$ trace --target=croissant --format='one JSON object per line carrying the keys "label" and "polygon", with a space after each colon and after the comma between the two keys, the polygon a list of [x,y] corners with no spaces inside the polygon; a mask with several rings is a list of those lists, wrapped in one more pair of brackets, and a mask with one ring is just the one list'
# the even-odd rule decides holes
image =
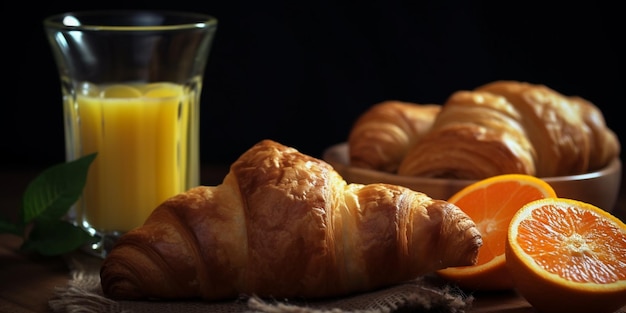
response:
{"label": "croissant", "polygon": [[351,129],[348,140],[350,164],[358,167],[389,172],[395,172],[408,149],[424,134],[430,129],[435,117],[440,112],[441,106],[436,104],[420,104],[390,100],[374,105],[358,118]]}
{"label": "croissant", "polygon": [[397,171],[399,175],[434,177],[449,177],[475,180],[501,174],[519,173],[543,177],[571,175],[584,173],[602,168],[620,154],[619,142],[614,132],[607,127],[600,111],[595,105],[579,97],[565,96],[545,86],[515,81],[497,81],[479,87],[472,91],[458,91],[448,98],[427,134],[407,151]]}
{"label": "croissant", "polygon": [[587,100],[576,96],[572,96],[568,98],[572,103],[580,104],[581,114],[585,124],[589,129],[590,133],[589,158],[589,163],[588,165],[589,171],[594,171],[602,168],[609,164],[613,159],[619,156],[620,152],[620,145],[618,137],[611,129],[607,128],[604,117],[599,108]]}
{"label": "croissant", "polygon": [[279,298],[318,298],[339,296],[381,288],[420,276],[445,267],[475,264],[482,239],[473,221],[455,205],[400,186],[381,184],[348,184],[329,164],[271,140],[262,140],[243,154],[232,165],[222,183],[216,186],[198,186],[167,200],[157,207],[143,225],[124,234],[103,261],[100,272],[103,294],[114,299],[167,299],[202,298],[210,301],[235,298],[243,294]]}

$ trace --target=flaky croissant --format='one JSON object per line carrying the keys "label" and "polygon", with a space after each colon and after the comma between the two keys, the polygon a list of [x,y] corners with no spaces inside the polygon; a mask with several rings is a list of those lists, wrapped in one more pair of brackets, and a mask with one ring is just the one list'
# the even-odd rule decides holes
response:
{"label": "flaky croissant", "polygon": [[474,264],[482,239],[473,221],[455,205],[399,186],[382,184],[349,184],[327,163],[270,140],[263,140],[252,147],[233,163],[222,184],[215,186],[200,186],[168,199],[155,209],[144,225],[124,234],[104,260],[101,269],[101,284],[104,295],[116,299],[166,299],[199,298],[214,300],[234,298],[244,294],[279,298],[314,298],[338,296],[380,288],[414,278],[441,268]]}
{"label": "flaky croissant", "polygon": [[519,173],[545,177],[581,174],[602,168],[619,155],[620,147],[615,133],[607,127],[599,109],[589,102],[579,97],[567,97],[545,86],[515,81],[497,81],[479,87],[472,91],[457,91],[445,102],[430,131],[407,152],[398,169],[398,174],[407,176],[448,177],[477,180],[500,174]]}
{"label": "flaky croissant", "polygon": [[435,104],[420,104],[391,100],[375,104],[358,118],[353,125],[348,137],[349,155],[350,164],[357,167],[390,172],[395,172],[407,151],[424,134],[429,130],[442,106]]}

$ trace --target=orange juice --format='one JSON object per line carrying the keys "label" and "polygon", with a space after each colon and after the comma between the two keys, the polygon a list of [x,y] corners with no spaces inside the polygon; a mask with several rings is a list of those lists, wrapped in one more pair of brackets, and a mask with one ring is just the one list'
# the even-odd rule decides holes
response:
{"label": "orange juice", "polygon": [[199,183],[198,148],[197,136],[198,130],[197,114],[196,96],[181,85],[166,83],[153,84],[97,86],[85,83],[83,89],[76,97],[75,104],[65,107],[71,111],[75,121],[73,139],[78,151],[70,151],[75,157],[97,152],[97,156],[90,168],[85,189],[76,209],[77,218],[86,228],[92,228],[104,233],[125,232],[142,224],[155,207],[168,198]]}

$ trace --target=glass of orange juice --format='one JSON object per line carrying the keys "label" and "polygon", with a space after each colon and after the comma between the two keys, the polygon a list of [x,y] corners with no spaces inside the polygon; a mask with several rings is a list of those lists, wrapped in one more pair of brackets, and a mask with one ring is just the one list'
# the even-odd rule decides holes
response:
{"label": "glass of orange juice", "polygon": [[142,224],[155,207],[168,198],[199,184],[199,108],[203,76],[218,21],[210,15],[186,12],[156,11],[94,11],[58,14],[44,19],[44,26],[59,72],[63,99],[66,158],[69,162],[87,154],[98,153],[88,172],[86,186],[80,199],[71,210],[69,218],[101,240],[97,243],[84,248],[90,253],[104,257],[120,235]]}

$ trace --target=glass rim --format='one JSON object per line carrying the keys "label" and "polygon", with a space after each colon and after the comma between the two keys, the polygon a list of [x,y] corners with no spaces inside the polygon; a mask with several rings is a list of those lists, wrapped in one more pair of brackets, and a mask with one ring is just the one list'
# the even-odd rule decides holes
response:
{"label": "glass rim", "polygon": [[[94,10],[92,11],[73,11],[51,15],[45,18],[43,22],[45,27],[66,30],[114,31],[139,31],[144,30],[148,31],[163,30],[202,29],[211,28],[217,26],[217,20],[214,16],[207,14],[195,12],[179,11],[157,10]],[[176,23],[156,23],[143,25],[135,24],[130,24],[126,25],[122,24],[90,23],[81,23],[82,18],[102,17],[104,19],[109,19],[119,17],[170,17],[182,20]]]}

